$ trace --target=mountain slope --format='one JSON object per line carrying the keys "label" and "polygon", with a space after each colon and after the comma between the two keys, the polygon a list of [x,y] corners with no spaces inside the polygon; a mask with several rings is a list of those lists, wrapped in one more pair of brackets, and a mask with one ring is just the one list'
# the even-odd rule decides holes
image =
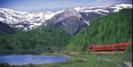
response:
{"label": "mountain slope", "polygon": [[5,24],[1,22],[0,23],[0,33],[3,34],[1,33],[6,34],[10,34],[14,33],[14,30],[6,24]]}
{"label": "mountain slope", "polygon": [[78,32],[84,27],[87,26],[85,22],[84,24],[84,20],[76,10],[72,9],[67,9],[69,10],[63,10],[65,11],[57,15],[51,19],[47,21],[47,25],[50,27],[57,27],[61,29],[67,33],[71,35],[74,35]]}
{"label": "mountain slope", "polygon": [[68,43],[67,48],[70,50],[77,51],[81,51],[86,50],[86,49],[89,45],[96,44],[106,44],[115,43],[132,41],[132,10],[130,9],[124,9],[126,10],[121,10],[120,12],[112,14],[110,14],[106,16],[100,18],[94,21],[90,24],[91,25],[87,27],[86,30],[82,32],[78,35],[74,37],[73,38],[69,44]]}

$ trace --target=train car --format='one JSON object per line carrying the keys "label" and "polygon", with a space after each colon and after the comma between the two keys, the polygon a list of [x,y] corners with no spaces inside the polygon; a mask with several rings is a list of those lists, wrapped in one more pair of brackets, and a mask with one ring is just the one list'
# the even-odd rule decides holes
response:
{"label": "train car", "polygon": [[93,45],[89,47],[89,51],[93,52],[97,52],[100,51],[98,52],[103,51],[125,51],[128,47],[128,46],[132,44],[131,42],[126,42],[124,43],[118,43],[114,44],[102,45]]}
{"label": "train car", "polygon": [[90,48],[90,51],[114,51],[115,50],[114,46],[110,45],[102,45],[104,46],[101,45],[99,46],[90,46],[89,50]]}
{"label": "train car", "polygon": [[128,46],[132,44],[133,43],[127,42],[126,43],[122,43],[116,44],[114,45],[115,49],[115,50],[120,51],[125,51],[128,47]]}

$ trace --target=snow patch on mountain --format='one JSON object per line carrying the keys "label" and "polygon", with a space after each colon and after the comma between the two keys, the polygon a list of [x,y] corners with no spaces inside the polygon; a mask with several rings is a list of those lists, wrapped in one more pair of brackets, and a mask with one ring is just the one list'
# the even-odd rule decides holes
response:
{"label": "snow patch on mountain", "polygon": [[[57,10],[59,11],[53,12],[35,12],[37,13],[31,12],[24,12],[16,11],[9,9],[4,8],[0,8],[0,21],[4,23],[8,24],[13,27],[21,29],[25,31],[29,30],[34,29],[42,25],[47,26],[48,22],[46,21],[52,20],[54,24],[60,23],[60,22],[64,22],[63,20],[71,21],[72,23],[72,20],[76,21],[80,20],[80,22],[84,23],[88,25],[89,25],[89,23],[90,19],[94,19],[92,18],[103,16],[113,12],[118,12],[122,9],[127,8],[132,8],[132,4],[117,4],[119,5],[106,6],[108,7],[103,6],[99,6],[83,7],[78,7],[67,9]],[[62,23],[62,24],[66,26],[70,24],[64,23]],[[71,17],[73,17],[71,16],[75,17],[74,19],[70,18],[70,19],[67,18]],[[77,20],[75,19],[76,17],[77,19]]]}
{"label": "snow patch on mountain", "polygon": [[114,12],[118,12],[122,9],[127,8],[132,8],[132,4],[118,4],[120,5],[116,5],[112,7],[109,7],[114,9]]}

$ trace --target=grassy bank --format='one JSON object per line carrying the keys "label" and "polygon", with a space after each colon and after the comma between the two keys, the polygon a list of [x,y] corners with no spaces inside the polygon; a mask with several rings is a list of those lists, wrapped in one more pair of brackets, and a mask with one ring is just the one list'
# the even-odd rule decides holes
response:
{"label": "grassy bank", "polygon": [[[64,53],[56,53],[53,55],[66,55],[71,57],[71,61],[67,63],[58,64],[54,64],[50,65],[52,64],[44,65],[34,65],[37,67],[45,67],[43,66],[47,67],[45,66],[50,67],[89,67],[87,66],[92,67],[126,67],[125,63],[124,65],[123,62],[124,61],[132,63],[132,54],[127,52],[123,53],[117,53],[117,52],[114,54],[104,54],[98,55],[100,54],[96,55],[98,54],[93,54],[82,52],[84,53],[80,52],[82,53],[76,52],[66,52]],[[50,55],[49,53],[48,55]]]}

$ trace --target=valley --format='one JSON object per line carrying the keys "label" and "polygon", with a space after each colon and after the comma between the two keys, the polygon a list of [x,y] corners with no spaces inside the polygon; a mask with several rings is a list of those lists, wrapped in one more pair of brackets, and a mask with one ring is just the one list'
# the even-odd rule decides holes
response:
{"label": "valley", "polygon": [[[29,19],[24,22],[21,23],[18,19],[14,18],[11,17],[15,15],[10,15],[10,21],[15,23],[11,23],[8,21],[0,21],[0,55],[30,55],[57,56],[67,56],[71,58],[70,62],[51,64],[30,64],[18,66],[17,65],[13,65],[13,66],[18,67],[89,67],[127,67],[129,66],[123,62],[127,62],[132,63],[132,45],[127,48],[124,53],[117,53],[117,51],[113,54],[91,54],[89,50],[87,50],[88,47],[94,44],[109,44],[127,42],[132,42],[132,9],[128,5],[128,9],[127,7],[120,10],[115,9],[111,10],[114,11],[109,13],[107,12],[104,7],[104,11],[100,9],[92,8],[76,8],[74,11],[73,9],[67,10],[65,12],[55,15],[51,20],[47,20],[47,22],[44,22],[36,21],[43,24],[38,26],[33,29],[32,28],[28,30],[27,29],[36,24],[33,20],[29,22],[26,22],[30,20]],[[3,64],[0,64],[0,66],[5,67],[9,67],[11,66],[7,63]],[[0,19],[3,18],[1,13],[0,11]],[[75,11],[75,10],[79,10],[80,14]],[[23,30],[26,28],[26,31]],[[47,23],[46,25],[45,27],[45,23]],[[18,26],[22,26],[22,28],[20,27]],[[40,20],[40,15],[39,18]],[[22,18],[21,21],[23,20]]]}

